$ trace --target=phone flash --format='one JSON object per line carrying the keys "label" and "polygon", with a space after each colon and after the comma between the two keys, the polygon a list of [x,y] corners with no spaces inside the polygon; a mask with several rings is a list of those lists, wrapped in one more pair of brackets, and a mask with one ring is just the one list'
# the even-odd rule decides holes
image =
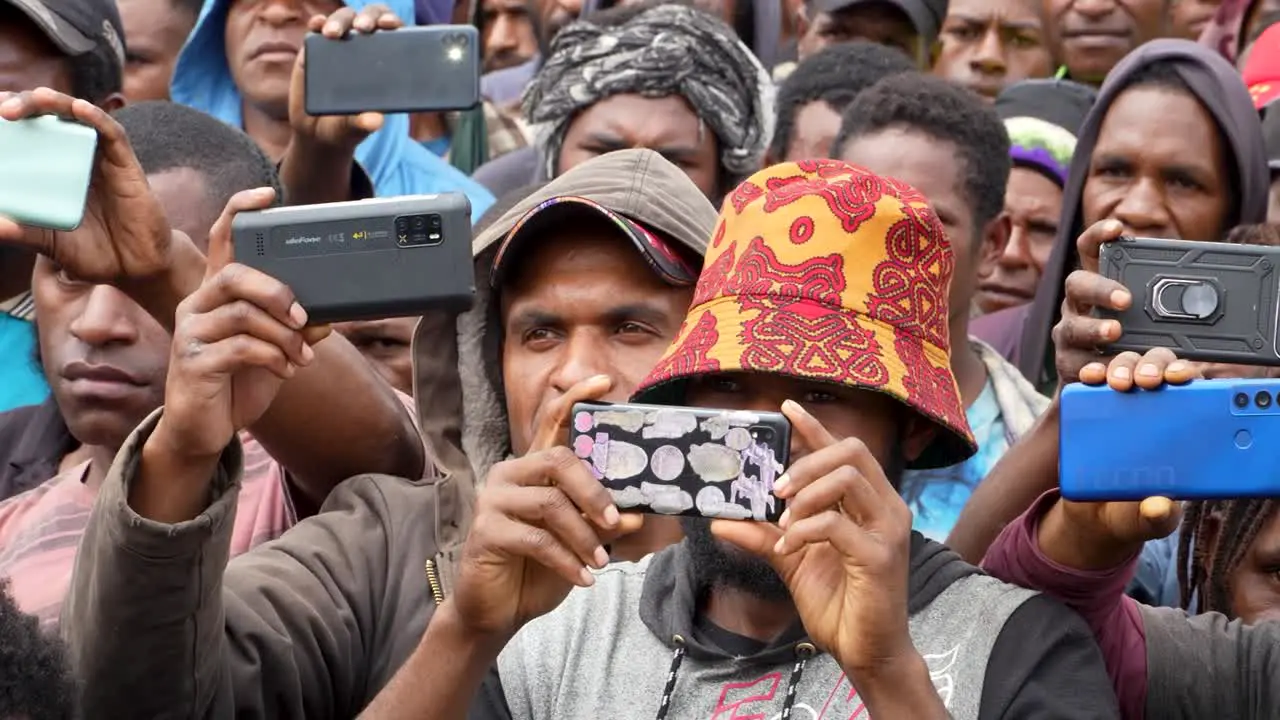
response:
{"label": "phone flash", "polygon": [[458,47],[448,47],[446,54],[447,59],[451,62],[461,62],[464,58],[464,52],[462,48]]}

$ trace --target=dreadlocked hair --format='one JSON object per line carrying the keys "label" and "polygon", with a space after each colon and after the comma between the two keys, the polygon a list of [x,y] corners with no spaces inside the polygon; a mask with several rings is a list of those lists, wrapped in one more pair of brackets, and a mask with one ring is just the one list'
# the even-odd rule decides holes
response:
{"label": "dreadlocked hair", "polygon": [[[1183,521],[1178,550],[1178,576],[1181,607],[1189,609],[1192,598],[1197,599],[1199,612],[1219,612],[1234,618],[1230,600],[1230,577],[1246,556],[1251,545],[1277,508],[1276,500],[1269,498],[1250,498],[1224,501],[1205,501],[1189,503]],[[1217,543],[1210,557],[1208,540],[1213,525],[1217,526]]]}
{"label": "dreadlocked hair", "polygon": [[[1251,498],[1222,501],[1200,501],[1187,503],[1180,533],[1177,566],[1181,607],[1189,610],[1193,598],[1199,603],[1199,612],[1219,612],[1234,617],[1230,604],[1230,576],[1244,559],[1248,550],[1265,524],[1277,509],[1276,500],[1264,498]],[[1280,226],[1269,224],[1235,226],[1227,237],[1225,243],[1273,246],[1280,246]],[[1214,525],[1218,526],[1216,547],[1210,558],[1208,538]]]}

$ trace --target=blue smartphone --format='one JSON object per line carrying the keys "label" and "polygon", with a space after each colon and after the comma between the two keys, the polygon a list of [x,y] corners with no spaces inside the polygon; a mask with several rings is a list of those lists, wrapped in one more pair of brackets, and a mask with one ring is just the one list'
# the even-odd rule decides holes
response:
{"label": "blue smartphone", "polygon": [[51,116],[42,116],[18,121],[0,120],[0,163],[5,171],[0,174],[0,213],[22,224],[64,231],[74,230],[82,221],[97,146],[97,132],[93,128]]}
{"label": "blue smartphone", "polygon": [[1280,379],[1239,380],[1198,380],[1182,386],[1167,386],[1155,391],[1116,392],[1105,386],[1067,385],[1060,398],[1060,486],[1063,498],[1076,501],[1133,501],[1155,496],[1189,500],[1280,496]]}

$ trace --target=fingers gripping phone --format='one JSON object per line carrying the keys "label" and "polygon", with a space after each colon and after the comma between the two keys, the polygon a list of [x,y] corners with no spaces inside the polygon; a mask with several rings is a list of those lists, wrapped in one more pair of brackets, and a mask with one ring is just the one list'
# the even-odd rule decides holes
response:
{"label": "fingers gripping phone", "polygon": [[0,158],[4,171],[0,176],[0,213],[22,224],[64,231],[75,230],[82,221],[95,159],[98,132],[91,127],[52,116],[42,116],[16,121],[0,120]]}
{"label": "fingers gripping phone", "polygon": [[1280,284],[1276,266],[1280,265],[1280,248],[1274,247],[1142,238],[1123,238],[1100,247],[1100,274],[1123,284],[1133,295],[1132,307],[1122,312],[1100,310],[1097,315],[1119,320],[1123,335],[1108,350],[1144,352],[1155,347],[1172,348],[1179,357],[1194,360],[1253,365],[1280,365],[1277,326],[1280,319],[1277,297]]}
{"label": "fingers gripping phone", "polygon": [[631,404],[577,403],[572,410],[571,446],[609,490],[619,510],[657,514],[776,522],[785,509],[783,501],[773,495],[773,485],[789,463],[791,428],[785,417],[779,413]]}
{"label": "fingers gripping phone", "polygon": [[1198,380],[1182,386],[1166,386],[1154,391],[1117,392],[1105,386],[1066,385],[1060,400],[1060,486],[1063,498],[1076,501],[1135,501],[1156,496],[1182,500],[1280,496],[1280,381],[1272,379],[1250,380]]}
{"label": "fingers gripping phone", "polygon": [[475,107],[480,101],[480,45],[477,29],[468,25],[433,25],[369,33],[353,33],[341,39],[327,38],[320,34],[310,34],[305,41],[305,110],[310,115],[351,115],[367,112],[395,113],[464,110]]}

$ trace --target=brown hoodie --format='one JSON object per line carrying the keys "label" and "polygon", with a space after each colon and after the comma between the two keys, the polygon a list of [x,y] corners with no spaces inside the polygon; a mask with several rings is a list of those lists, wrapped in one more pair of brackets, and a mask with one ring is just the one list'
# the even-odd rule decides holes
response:
{"label": "brown hoodie", "polygon": [[61,624],[82,686],[82,704],[87,718],[351,718],[367,705],[415,648],[436,606],[452,589],[453,569],[471,518],[475,481],[511,451],[498,375],[496,315],[489,299],[488,270],[496,245],[527,212],[553,196],[581,196],[632,219],[702,255],[717,219],[714,209],[681,170],[649,150],[628,150],[605,155],[574,168],[524,200],[476,238],[477,292],[475,307],[458,318],[456,339],[445,321],[424,322],[415,336],[415,388],[422,428],[442,473],[424,481],[372,475],[352,477],[333,491],[319,514],[302,522],[278,539],[227,563],[230,533],[242,467],[241,447],[234,442],[223,455],[208,509],[192,521],[169,526],[141,518],[126,505],[129,484],[137,473],[141,447],[155,427],[162,409],[143,422],[122,448],[101,489],[81,545]]}

